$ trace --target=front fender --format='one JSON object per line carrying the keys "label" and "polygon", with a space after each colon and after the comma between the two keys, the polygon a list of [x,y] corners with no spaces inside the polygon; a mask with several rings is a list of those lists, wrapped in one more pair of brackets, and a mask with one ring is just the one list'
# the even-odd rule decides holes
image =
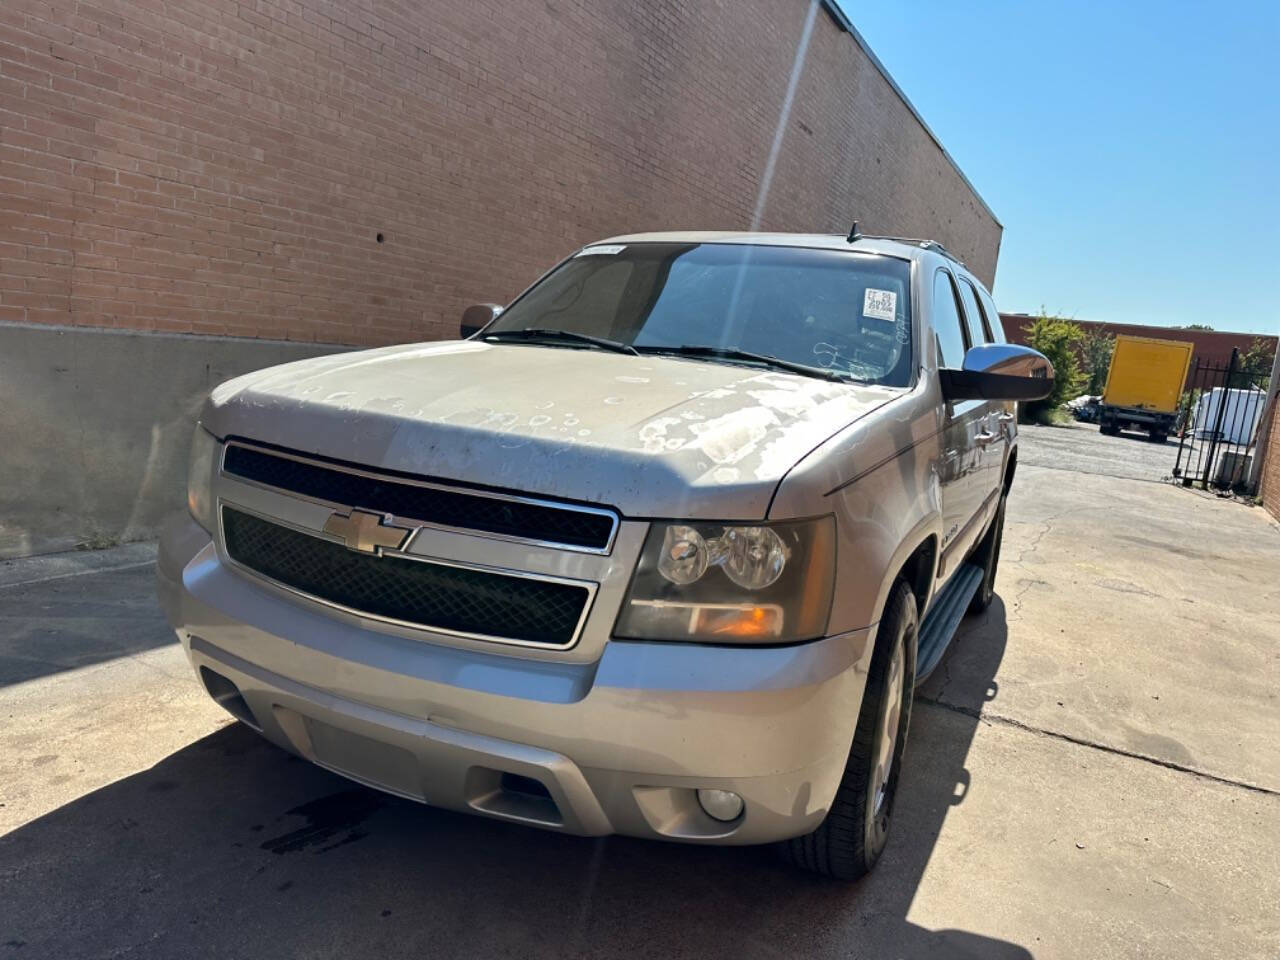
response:
{"label": "front fender", "polygon": [[[829,629],[831,633],[873,625],[879,621],[895,578],[920,547],[932,538],[937,546],[941,541],[943,524],[938,476],[929,453],[915,447],[830,496],[838,527],[836,595]],[[911,585],[923,610],[930,599],[939,551],[935,548],[923,574],[911,577]]]}

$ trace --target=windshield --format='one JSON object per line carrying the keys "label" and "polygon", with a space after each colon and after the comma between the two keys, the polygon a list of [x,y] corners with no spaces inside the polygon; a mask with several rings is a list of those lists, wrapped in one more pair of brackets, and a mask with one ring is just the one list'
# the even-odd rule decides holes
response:
{"label": "windshield", "polygon": [[831,250],[738,244],[642,243],[589,247],[545,277],[486,329],[486,334],[529,329],[559,330],[603,338],[650,353],[695,346],[753,353],[862,381],[905,387],[911,379],[910,263],[890,257]]}

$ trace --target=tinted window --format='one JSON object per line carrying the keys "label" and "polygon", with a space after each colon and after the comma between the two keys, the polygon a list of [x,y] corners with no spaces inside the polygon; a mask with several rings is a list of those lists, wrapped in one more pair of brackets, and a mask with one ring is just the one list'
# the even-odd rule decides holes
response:
{"label": "tinted window", "polygon": [[522,315],[537,318],[532,322],[511,323],[502,318],[490,329],[516,329],[522,327],[544,327],[613,338],[620,301],[633,273],[633,263],[602,257],[589,263],[573,261],[557,270],[560,283],[542,282],[527,292],[512,309],[519,309]]}
{"label": "tinted window", "polygon": [[975,288],[966,279],[962,279],[960,283],[970,338],[970,343],[974,345],[991,342],[991,336],[989,330],[983,329],[986,325],[982,310],[979,304]]}
{"label": "tinted window", "polygon": [[985,290],[979,290],[979,296],[992,329],[993,338],[992,342],[1001,343],[1006,342],[1003,325],[998,310],[991,297]]}
{"label": "tinted window", "polygon": [[651,352],[688,345],[740,349],[846,375],[854,379],[905,387],[911,380],[910,264],[901,259],[841,251],[739,244],[641,243],[590,248],[560,266],[502,314],[487,331],[552,328],[610,338]]}
{"label": "tinted window", "polygon": [[957,369],[962,367],[966,346],[961,326],[961,318],[955,291],[949,274],[943,270],[937,270],[935,281],[933,323],[939,349],[939,366]]}

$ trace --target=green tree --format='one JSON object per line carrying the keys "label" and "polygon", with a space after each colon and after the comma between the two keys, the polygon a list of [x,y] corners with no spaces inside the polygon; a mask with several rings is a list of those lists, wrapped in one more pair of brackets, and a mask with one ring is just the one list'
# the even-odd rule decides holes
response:
{"label": "green tree", "polygon": [[1083,372],[1088,380],[1083,392],[1090,395],[1101,395],[1106,383],[1115,343],[1115,336],[1099,331],[1093,331],[1083,334],[1079,344],[1079,348],[1082,361]]}
{"label": "green tree", "polygon": [[1239,358],[1239,371],[1234,385],[1240,387],[1255,386],[1266,389],[1275,356],[1273,347],[1262,339],[1255,337],[1249,349]]}
{"label": "green tree", "polygon": [[1214,328],[1210,325],[1201,323],[1192,323],[1184,325],[1171,327],[1174,329],[1189,330],[1198,331],[1213,331]]}
{"label": "green tree", "polygon": [[1055,373],[1054,389],[1048,397],[1042,400],[1025,404],[1025,414],[1029,419],[1045,424],[1054,422],[1059,408],[1068,400],[1078,396],[1087,378],[1081,371],[1077,351],[1084,336],[1082,329],[1071,320],[1047,315],[1043,310],[1026,329],[1028,344],[1046,356],[1053,365]]}

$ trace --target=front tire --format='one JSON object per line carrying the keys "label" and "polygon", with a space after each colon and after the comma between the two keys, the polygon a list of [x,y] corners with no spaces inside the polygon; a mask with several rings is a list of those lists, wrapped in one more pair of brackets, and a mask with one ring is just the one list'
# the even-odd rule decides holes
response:
{"label": "front tire", "polygon": [[914,680],[913,660],[918,622],[916,599],[907,584],[900,580],[893,585],[880,625],[852,744],[843,776],[825,820],[810,834],[784,842],[780,847],[784,857],[798,867],[841,880],[856,880],[872,869],[886,846],[910,717]]}

